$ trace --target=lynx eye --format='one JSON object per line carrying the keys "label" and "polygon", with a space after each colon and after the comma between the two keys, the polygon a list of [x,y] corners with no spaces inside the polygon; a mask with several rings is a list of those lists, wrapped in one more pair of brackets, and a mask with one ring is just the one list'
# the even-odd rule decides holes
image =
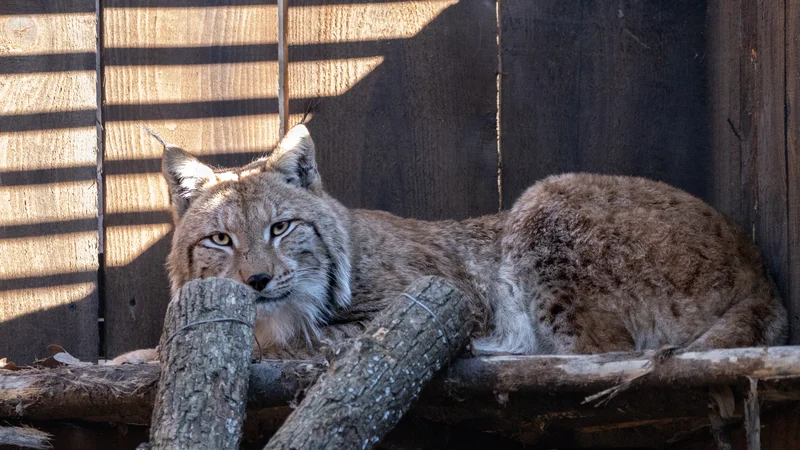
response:
{"label": "lynx eye", "polygon": [[271,234],[276,237],[281,235],[283,234],[288,230],[290,222],[288,221],[281,221],[283,222],[278,222],[272,225],[271,230]]}
{"label": "lynx eye", "polygon": [[230,236],[224,233],[217,233],[210,236],[211,242],[217,245],[222,246],[231,246],[231,240]]}

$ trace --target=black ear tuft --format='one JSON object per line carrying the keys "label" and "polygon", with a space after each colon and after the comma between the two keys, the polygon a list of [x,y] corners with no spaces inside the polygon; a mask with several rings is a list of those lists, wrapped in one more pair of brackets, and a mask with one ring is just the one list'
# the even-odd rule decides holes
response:
{"label": "black ear tuft", "polygon": [[297,125],[290,130],[267,159],[267,168],[284,174],[287,183],[308,189],[316,193],[322,193],[322,185],[315,158],[315,147],[308,130],[304,125]]}

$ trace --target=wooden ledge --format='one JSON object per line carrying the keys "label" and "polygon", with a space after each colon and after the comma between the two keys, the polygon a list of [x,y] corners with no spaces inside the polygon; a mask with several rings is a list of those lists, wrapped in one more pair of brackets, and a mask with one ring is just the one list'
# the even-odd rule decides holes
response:
{"label": "wooden ledge", "polygon": [[[159,363],[134,366],[85,365],[56,368],[13,371],[0,370],[0,418],[53,419],[73,419],[147,424],[160,369]],[[540,393],[545,394],[574,393],[591,394],[613,386],[628,378],[641,375],[651,360],[652,352],[587,355],[500,356],[459,359],[434,380],[423,398],[456,396],[460,397],[481,394],[506,395],[513,393]],[[759,389],[764,391],[763,399],[769,401],[788,401],[800,399],[800,394],[793,391],[794,386],[800,388],[800,347],[783,347],[731,349],[686,353],[671,357],[656,366],[652,372],[634,382],[630,389],[666,387],[698,387],[718,385],[745,385],[749,377],[760,380]],[[248,404],[249,410],[288,405],[325,370],[324,365],[301,361],[272,361],[252,365]]]}

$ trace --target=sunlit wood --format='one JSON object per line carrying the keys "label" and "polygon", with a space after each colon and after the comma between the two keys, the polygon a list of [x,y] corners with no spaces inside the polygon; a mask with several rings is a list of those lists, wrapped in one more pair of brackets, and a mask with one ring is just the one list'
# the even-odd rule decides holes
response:
{"label": "sunlit wood", "polygon": [[95,13],[77,13],[73,14],[10,15],[0,15],[0,56],[9,55],[29,55],[80,52],[94,52],[95,48],[94,37],[87,39],[87,30],[94,30],[95,24]]}
{"label": "sunlit wood", "polygon": [[[0,217],[0,226],[18,225],[61,220],[70,220],[78,218],[89,218],[96,217],[97,211],[96,198],[88,197],[84,193],[94,191],[96,182],[88,180],[82,181],[66,182],[18,186],[0,186],[0,203],[3,207],[4,212]],[[64,205],[71,205],[68,209]]]}
{"label": "sunlit wood", "polygon": [[104,8],[104,22],[116,29],[104,33],[105,47],[185,47],[219,45],[272,44],[278,41],[275,32],[277,25],[277,7],[270,5],[250,5],[243,6],[180,8]]}
{"label": "sunlit wood", "polygon": [[[0,281],[9,279],[48,275],[58,273],[92,271],[96,270],[97,260],[97,230],[89,230],[84,232],[56,235],[48,235],[0,240]],[[0,302],[0,305],[13,303]],[[64,255],[58,258],[53,255]]]}
{"label": "sunlit wood", "polygon": [[81,300],[92,294],[95,288],[94,283],[77,283],[72,284],[3,291],[3,295],[21,300],[14,303],[4,303],[0,305],[0,322],[23,317],[29,314],[45,311],[56,305],[61,305]]}
{"label": "sunlit wood", "polygon": [[92,70],[48,73],[32,73],[0,75],[0,98],[5,99],[15,98],[13,102],[6,101],[0,102],[0,120],[2,120],[2,115],[65,111],[80,109],[92,109],[96,107],[95,90],[95,78],[96,72]]}
{"label": "sunlit wood", "polygon": [[[123,267],[130,263],[148,249],[155,243],[166,235],[171,230],[171,223],[127,226],[111,226],[106,229],[106,250],[107,254],[106,265],[112,267]],[[163,271],[163,261],[159,268]]]}

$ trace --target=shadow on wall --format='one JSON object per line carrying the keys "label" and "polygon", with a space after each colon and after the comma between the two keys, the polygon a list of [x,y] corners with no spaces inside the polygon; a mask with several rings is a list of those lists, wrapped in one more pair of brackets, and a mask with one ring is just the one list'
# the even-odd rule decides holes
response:
{"label": "shadow on wall", "polygon": [[[355,42],[290,45],[289,60],[306,62],[381,56],[384,62],[342,94],[328,97],[291,99],[290,112],[303,115],[311,106],[310,128],[318,149],[318,161],[326,190],[348,206],[381,209],[402,215],[426,219],[463,218],[498,211],[497,99],[496,84],[497,54],[495,4],[492,0],[462,0],[446,8],[412,38]],[[614,116],[596,95],[602,84],[616,82],[615,96],[623,92],[616,70],[596,71],[586,88],[589,104],[573,95],[567,103],[546,87],[554,74],[579,77],[575,62],[592,67],[603,64],[603,53],[583,54],[580,46],[569,47],[565,58],[547,52],[569,37],[545,32],[527,34],[530,50],[504,48],[504,55],[528,62],[510,63],[504,87],[527,83],[540,91],[527,94],[543,101],[520,100],[504,111],[504,121],[516,121],[503,152],[512,164],[512,184],[503,188],[514,192],[541,176],[566,169],[608,171],[608,166],[590,166],[581,162],[603,160],[597,154],[587,155],[574,141],[552,141],[554,131],[520,123],[520,119],[565,118],[562,125],[597,123],[590,108]],[[171,232],[158,240],[123,267],[104,267],[106,340],[111,358],[127,350],[156,345],[170,293],[163,264],[170,247]],[[636,137],[625,148],[662,142],[685,142],[686,130],[669,128],[669,117],[688,107],[687,117],[703,117],[704,103],[695,99],[702,86],[682,92],[673,91],[674,85],[664,86],[657,72],[631,69],[636,60],[624,48],[608,55],[612,65],[625,65],[627,81],[643,99],[633,101],[634,106],[669,95],[669,106],[651,120],[636,120]],[[132,65],[229,63],[274,60],[278,54],[275,44],[190,48],[107,48],[104,55],[107,66],[122,61]],[[130,122],[198,118],[234,117],[277,112],[277,101],[269,97],[244,100],[109,106],[105,117],[121,117]],[[56,328],[69,319],[69,305],[50,310],[34,312],[0,324],[0,336],[18,336],[0,345],[0,355],[17,355],[23,363],[53,335],[43,323]],[[105,218],[107,228],[170,223],[168,211],[108,214]],[[661,178],[679,172],[667,154],[613,171]],[[159,159],[108,162],[107,173],[122,174],[159,173]],[[34,114],[0,118],[0,128],[16,130],[46,129],[48,119]],[[584,34],[587,40],[624,32],[617,26],[597,26],[598,21],[611,20],[599,12],[577,24],[590,28]],[[84,167],[35,171],[44,184],[88,175]],[[206,156],[206,163],[229,166],[246,163],[271,149],[256,152]],[[30,224],[3,228],[4,238],[47,235],[50,224]],[[59,120],[75,127],[94,126],[95,110],[49,113],[63,116]],[[702,167],[686,167],[688,175],[667,180],[700,195],[704,192],[697,184],[697,173]],[[56,55],[23,57],[43,59],[27,64],[35,70],[64,70]],[[649,60],[671,68],[668,45],[649,47]],[[32,177],[10,172],[0,174],[3,184],[23,187]],[[94,220],[77,220],[61,223],[63,229],[89,231],[96,227]],[[361,0],[340,1],[298,0],[293,5],[368,3]],[[558,163],[562,150],[591,157],[572,159],[567,168]],[[698,144],[680,154],[681,163],[686,162],[687,152],[696,151],[698,160],[704,160],[702,138]],[[658,24],[658,31],[668,38],[681,32]],[[141,2],[112,0],[104,6],[134,6]],[[557,12],[557,2],[536,2],[539,7]],[[35,283],[58,285],[58,277],[44,277]],[[248,0],[216,1],[212,4],[253,4]],[[20,279],[8,281],[27,288],[33,281]],[[592,152],[608,151],[603,145],[589,145]],[[80,300],[76,307],[96,307],[93,302]],[[681,72],[677,84],[695,75]],[[612,39],[605,39],[604,46],[623,45]],[[538,167],[529,171],[523,165],[535,161]],[[94,53],[82,63],[93,66]],[[646,27],[649,21],[640,18],[637,26]],[[6,65],[0,56],[0,74]],[[679,40],[684,47],[695,41]],[[582,7],[596,3],[583,0]],[[76,334],[63,339],[81,339]],[[181,6],[198,2],[180,1]],[[526,70],[536,77],[528,80]]]}

